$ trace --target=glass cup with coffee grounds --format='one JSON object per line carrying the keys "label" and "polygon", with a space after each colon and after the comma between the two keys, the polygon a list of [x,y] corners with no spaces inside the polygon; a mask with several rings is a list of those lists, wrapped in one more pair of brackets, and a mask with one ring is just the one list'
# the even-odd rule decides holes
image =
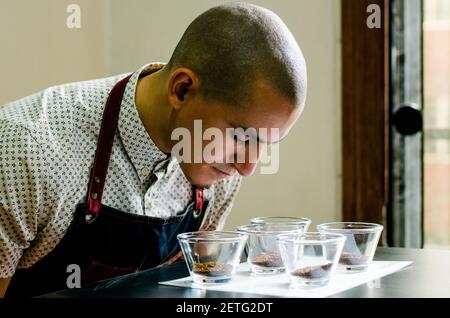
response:
{"label": "glass cup with coffee grounds", "polygon": [[286,233],[297,234],[303,233],[305,229],[304,225],[300,224],[251,224],[237,227],[237,231],[248,235],[247,245],[246,247],[247,261],[251,266],[251,271],[256,274],[272,274],[284,271],[284,266],[279,251],[277,239],[277,235]]}
{"label": "glass cup with coffee grounds", "polygon": [[309,232],[301,234],[282,234],[277,237],[281,255],[283,262],[293,286],[307,287],[322,286],[328,284],[331,278],[334,274],[344,245],[345,236],[338,234],[323,234],[316,232]]}
{"label": "glass cup with coffee grounds", "polygon": [[309,227],[311,223],[311,220],[307,218],[302,217],[290,216],[269,216],[265,217],[257,217],[250,219],[250,224],[270,224],[274,225],[281,224],[289,224],[298,225],[302,227],[304,232],[307,232]]}
{"label": "glass cup with coffee grounds", "polygon": [[347,238],[339,262],[339,269],[347,271],[362,271],[367,269],[373,259],[383,227],[382,225],[372,223],[356,222],[336,222],[332,223],[319,224],[316,229],[321,233],[327,233],[342,234]]}
{"label": "glass cup with coffee grounds", "polygon": [[240,262],[241,257],[247,238],[247,234],[228,231],[199,231],[197,232],[189,232],[180,234],[177,236],[189,271],[194,283],[203,284],[208,284],[225,283],[231,280]]}

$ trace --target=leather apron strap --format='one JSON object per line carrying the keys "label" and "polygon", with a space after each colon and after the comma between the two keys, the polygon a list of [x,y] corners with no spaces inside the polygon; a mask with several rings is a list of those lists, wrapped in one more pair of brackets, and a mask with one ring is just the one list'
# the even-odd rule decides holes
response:
{"label": "leather apron strap", "polygon": [[87,198],[87,207],[86,222],[93,222],[98,215],[101,205],[101,201],[106,180],[114,138],[117,127],[121,104],[126,85],[132,74],[119,81],[112,89],[108,97],[103,114],[102,122],[99,134],[93,167],[92,166],[90,177]]}

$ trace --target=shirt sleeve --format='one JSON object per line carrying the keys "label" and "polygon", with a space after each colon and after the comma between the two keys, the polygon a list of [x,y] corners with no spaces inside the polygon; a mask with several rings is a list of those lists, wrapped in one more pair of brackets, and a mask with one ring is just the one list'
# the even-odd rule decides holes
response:
{"label": "shirt sleeve", "polygon": [[218,230],[222,230],[225,224],[226,220],[232,209],[234,202],[239,190],[242,179],[241,175],[237,175],[230,178],[223,179],[218,182],[215,186],[214,195],[214,201],[211,209],[207,216],[202,228],[203,229],[211,231]]}
{"label": "shirt sleeve", "polygon": [[24,250],[30,246],[40,228],[44,226],[46,219],[42,213],[42,209],[45,204],[49,192],[46,187],[50,182],[45,161],[45,156],[38,143],[27,130],[19,125],[2,120],[0,120],[0,239],[0,278],[11,277],[14,273]]}

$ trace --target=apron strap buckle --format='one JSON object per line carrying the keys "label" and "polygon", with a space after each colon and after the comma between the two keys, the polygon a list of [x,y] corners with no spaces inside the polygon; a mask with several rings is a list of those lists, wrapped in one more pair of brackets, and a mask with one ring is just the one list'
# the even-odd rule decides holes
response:
{"label": "apron strap buckle", "polygon": [[88,212],[85,216],[85,220],[87,224],[90,224],[94,222],[96,218],[96,215],[89,213]]}
{"label": "apron strap buckle", "polygon": [[204,193],[203,188],[195,188],[195,208],[193,214],[194,218],[198,218],[201,215],[203,206],[204,204]]}

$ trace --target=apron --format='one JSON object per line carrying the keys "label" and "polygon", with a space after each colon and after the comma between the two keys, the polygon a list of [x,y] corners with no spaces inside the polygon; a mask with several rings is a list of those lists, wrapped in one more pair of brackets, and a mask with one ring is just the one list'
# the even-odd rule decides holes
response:
{"label": "apron", "polygon": [[5,297],[29,297],[67,288],[67,280],[74,270],[68,270],[70,264],[77,264],[81,270],[81,285],[158,266],[179,252],[180,249],[176,234],[198,230],[204,217],[208,202],[203,196],[203,189],[194,187],[194,198],[182,215],[164,219],[128,213],[100,204],[104,187],[123,94],[130,75],[118,82],[111,91],[104,110],[95,156],[88,187],[87,202],[76,206],[73,220],[61,242],[46,256],[28,269],[18,269],[10,281]]}

